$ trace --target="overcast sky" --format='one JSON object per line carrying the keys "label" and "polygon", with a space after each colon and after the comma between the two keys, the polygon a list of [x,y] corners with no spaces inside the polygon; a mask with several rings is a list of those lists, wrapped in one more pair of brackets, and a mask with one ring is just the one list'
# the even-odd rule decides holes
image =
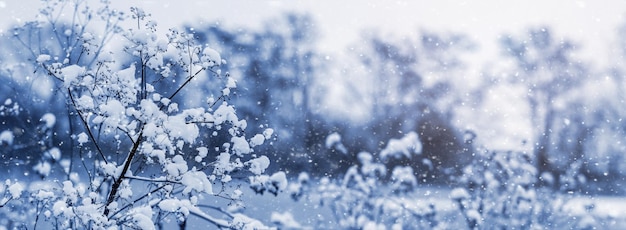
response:
{"label": "overcast sky", "polygon": [[452,0],[434,1],[366,1],[354,0],[332,1],[252,1],[246,0],[214,1],[180,0],[170,2],[156,1],[113,1],[117,4],[126,4],[121,8],[127,8],[137,2],[152,13],[157,19],[166,18],[170,21],[159,20],[165,27],[177,26],[182,21],[193,22],[212,21],[219,19],[228,24],[254,26],[265,18],[278,15],[282,11],[310,12],[318,23],[323,38],[319,47],[328,52],[343,52],[347,45],[356,41],[361,30],[365,28],[377,28],[392,35],[401,36],[409,35],[421,28],[436,31],[464,32],[480,44],[481,50],[487,56],[494,55],[496,38],[503,33],[520,33],[530,26],[549,25],[555,30],[555,34],[569,37],[584,44],[582,48],[587,57],[606,58],[608,46],[605,42],[614,40],[616,26],[623,22],[626,11],[626,1],[574,1],[570,0],[550,1],[535,0],[513,1],[488,0],[476,1],[456,1]]}
{"label": "overcast sky", "polygon": [[[557,35],[564,35],[584,43],[583,52],[594,57],[606,55],[608,47],[605,42],[614,40],[614,29],[623,21],[626,10],[626,1],[581,1],[563,0],[555,1],[529,0],[502,1],[498,0],[464,1],[445,0],[437,1],[363,1],[357,0],[327,1],[258,1],[240,0],[218,1],[182,0],[169,1],[163,0],[133,0],[129,1],[113,1],[114,6],[125,10],[132,6],[140,6],[152,14],[163,27],[177,26],[184,22],[212,22],[219,19],[228,25],[256,26],[265,18],[276,16],[288,11],[310,12],[317,21],[322,37],[319,47],[326,51],[335,52],[342,52],[348,44],[357,40],[360,31],[364,28],[378,28],[382,31],[399,36],[407,35],[419,28],[438,31],[465,32],[482,46],[481,52],[492,52],[494,42],[502,32],[518,33],[529,26],[548,25],[554,29]],[[8,24],[21,22],[32,18],[40,4],[38,0],[0,0],[0,28],[5,28]]]}

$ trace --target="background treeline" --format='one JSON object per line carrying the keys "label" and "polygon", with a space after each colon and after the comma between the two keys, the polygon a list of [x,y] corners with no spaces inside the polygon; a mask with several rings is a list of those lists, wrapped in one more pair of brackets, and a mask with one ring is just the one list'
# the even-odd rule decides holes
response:
{"label": "background treeline", "polygon": [[[303,170],[318,176],[338,176],[356,161],[357,154],[362,151],[376,153],[385,148],[388,140],[401,138],[411,131],[417,132],[424,148],[420,156],[388,160],[386,164],[410,164],[422,182],[449,184],[473,158],[475,149],[489,140],[478,141],[485,130],[469,130],[459,119],[486,123],[484,109],[498,110],[487,103],[490,91],[499,88],[512,88],[511,92],[520,92],[523,99],[509,104],[527,112],[527,118],[533,132],[530,139],[518,144],[537,167],[540,181],[546,185],[562,189],[606,193],[622,193],[626,171],[625,106],[626,66],[623,59],[626,49],[623,43],[615,44],[622,50],[610,65],[599,68],[596,64],[577,58],[578,41],[559,37],[548,27],[537,27],[505,35],[498,41],[501,52],[494,63],[484,63],[485,69],[480,76],[468,76],[466,61],[479,47],[465,35],[458,33],[442,33],[420,30],[417,36],[392,37],[373,31],[362,34],[362,40],[349,48],[352,55],[343,60],[330,59],[316,48],[319,35],[312,15],[289,14],[266,21],[261,28],[224,27],[210,24],[189,25],[185,28],[202,44],[207,44],[220,52],[227,62],[222,68],[238,80],[238,87],[227,100],[237,106],[239,117],[246,119],[251,133],[258,133],[268,127],[275,129],[276,137],[270,145],[262,146],[257,150],[272,157],[274,167],[296,174]],[[54,84],[47,78],[38,78],[37,70],[18,62],[23,68],[5,65],[33,57],[27,50],[48,49],[44,53],[60,53],[71,43],[48,44],[45,37],[54,33],[50,29],[27,24],[20,28],[21,32],[1,38],[0,99],[0,112],[14,115],[1,117],[0,131],[11,130],[14,136],[13,144],[2,142],[2,165],[21,163],[31,166],[37,163],[32,156],[41,154],[41,150],[56,146],[66,155],[74,152],[71,147],[78,119],[63,119],[75,115],[66,106],[62,92],[43,90]],[[195,79],[181,94],[179,104],[195,105],[205,103],[218,88],[206,77]],[[174,82],[182,82],[182,75],[173,70],[173,77],[152,84],[166,92],[176,90]],[[324,141],[333,132],[342,136],[343,147],[327,146]],[[41,119],[47,112],[57,115],[56,125],[51,129]],[[626,40],[626,27],[616,30],[617,41]],[[11,109],[16,103],[21,108],[17,112]]]}

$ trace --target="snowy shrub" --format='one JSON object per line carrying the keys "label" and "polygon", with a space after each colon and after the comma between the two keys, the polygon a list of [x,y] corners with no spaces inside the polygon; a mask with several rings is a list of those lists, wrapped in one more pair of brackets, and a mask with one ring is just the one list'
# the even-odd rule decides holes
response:
{"label": "snowy shrub", "polygon": [[[6,208],[0,214],[0,226],[35,228],[41,225],[54,228],[125,229],[151,229],[160,228],[173,218],[183,228],[188,218],[193,216],[221,228],[238,228],[251,229],[266,228],[263,224],[240,213],[242,192],[233,176],[249,175],[248,183],[258,192],[268,191],[275,194],[288,186],[284,172],[264,175],[270,163],[269,158],[255,154],[254,147],[263,144],[265,139],[271,138],[271,128],[250,138],[245,135],[247,122],[237,116],[235,108],[226,100],[237,84],[229,75],[220,73],[220,65],[225,62],[217,51],[195,43],[192,35],[172,29],[163,35],[154,21],[149,20],[149,14],[138,8],[131,8],[130,13],[110,9],[107,0],[96,12],[82,1],[45,1],[46,5],[41,11],[37,21],[14,31],[15,39],[31,52],[36,72],[49,75],[55,83],[54,89],[65,96],[70,119],[83,127],[73,127],[67,142],[74,143],[71,149],[61,149],[50,146],[42,151],[40,161],[33,169],[46,181],[27,184],[7,180],[0,191],[0,205]],[[206,106],[189,108],[177,96],[189,83],[206,74],[214,81],[221,82],[222,86],[216,94],[219,98],[208,97]],[[34,28],[51,28],[51,39],[58,39],[58,45],[39,50],[21,35]],[[57,119],[56,114],[48,113],[41,118],[41,132],[51,135]],[[12,145],[13,139],[12,131],[3,131],[0,137],[0,145]],[[8,98],[0,109],[3,114],[14,113],[13,104]],[[226,207],[212,207],[202,202],[226,200]],[[219,135],[228,136],[222,143],[215,143],[212,138]],[[120,22],[131,17],[130,29],[122,27]],[[61,167],[61,175],[51,175],[51,168]],[[104,25],[104,29],[87,27],[91,23]],[[174,86],[169,88],[156,85],[164,82]],[[79,157],[61,151],[77,151]],[[27,221],[24,216],[31,216],[36,221]],[[66,15],[70,16],[69,23],[63,21]]]}
{"label": "snowy shrub", "polygon": [[537,170],[530,160],[530,156],[526,152],[506,151],[490,151],[483,149],[476,152],[475,158],[471,165],[464,168],[463,175],[458,179],[462,186],[451,190],[450,197],[457,205],[464,218],[469,229],[530,229],[559,228],[578,229],[582,223],[582,219],[589,219],[567,213],[564,209],[564,205],[567,201],[567,196],[537,185]]}
{"label": "snowy shrub", "polygon": [[[390,175],[386,166],[378,161],[371,153],[361,152],[357,155],[358,164],[351,167],[346,171],[342,179],[337,180],[326,177],[321,178],[318,184],[314,186],[309,183],[308,174],[300,174],[296,183],[292,183],[289,190],[295,200],[300,199],[308,190],[308,197],[330,208],[338,226],[344,229],[384,229],[389,226],[393,229],[433,228],[439,224],[434,206],[411,198],[412,192],[418,185],[412,168],[407,166],[395,166]],[[410,133],[403,139],[390,142],[389,147],[382,151],[379,157],[393,157],[393,154],[409,154],[415,151],[420,151],[421,146],[415,133]],[[337,133],[332,133],[327,140],[328,147],[341,145],[340,138]]]}

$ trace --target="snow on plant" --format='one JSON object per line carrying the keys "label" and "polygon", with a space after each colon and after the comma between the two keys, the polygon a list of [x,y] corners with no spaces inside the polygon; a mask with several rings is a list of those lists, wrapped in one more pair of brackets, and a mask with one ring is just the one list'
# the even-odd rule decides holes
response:
{"label": "snow on plant", "polygon": [[[289,190],[295,200],[301,199],[308,190],[308,198],[319,201],[321,205],[329,207],[334,215],[337,224],[344,229],[383,229],[390,226],[394,229],[431,228],[438,226],[438,222],[435,217],[436,213],[433,205],[407,199],[417,186],[417,181],[412,168],[400,165],[395,167],[389,176],[387,168],[384,164],[378,162],[372,154],[367,152],[361,152],[357,155],[358,163],[349,168],[341,180],[334,180],[327,177],[321,178],[317,186],[310,188],[308,175],[302,173],[298,178],[298,182],[291,184]],[[379,157],[388,156],[407,153],[421,152],[421,144],[415,133],[411,133],[400,140],[391,141],[386,149],[382,150]],[[326,146],[330,148],[341,144],[339,134],[333,133],[327,139]],[[276,218],[287,223],[286,218]]]}
{"label": "snow on plant", "polygon": [[458,179],[462,186],[454,189],[450,192],[450,197],[457,205],[470,229],[535,229],[550,228],[551,226],[579,228],[580,218],[566,213],[563,209],[565,196],[536,187],[537,181],[537,170],[530,160],[530,156],[526,152],[506,151],[490,151],[483,149],[479,149],[474,157],[474,161],[464,169],[463,175]]}
{"label": "snow on plant", "polygon": [[[115,23],[125,19],[127,14],[109,8],[108,1],[96,12],[79,1],[47,1],[38,22],[42,27],[50,26],[61,47],[59,53],[39,53],[16,35],[17,39],[29,49],[37,66],[56,80],[57,86],[66,96],[68,105],[77,115],[78,122],[83,125],[83,130],[72,134],[81,158],[69,158],[57,148],[48,148],[34,170],[44,177],[50,176],[50,167],[61,167],[66,176],[53,183],[34,183],[25,191],[24,183],[7,181],[0,205],[4,206],[13,201],[23,199],[35,205],[30,209],[36,217],[34,228],[42,221],[57,228],[85,227],[94,229],[125,228],[153,229],[161,224],[163,216],[174,216],[182,227],[190,216],[198,217],[220,228],[265,228],[263,224],[240,213],[237,208],[209,208],[212,212],[208,212],[202,202],[212,199],[224,199],[234,204],[240,204],[241,190],[233,187],[231,173],[249,171],[249,182],[254,190],[260,193],[265,191],[275,194],[287,187],[286,174],[282,172],[264,175],[270,163],[269,157],[256,155],[253,149],[271,137],[273,131],[269,129],[250,138],[245,135],[246,121],[238,118],[235,107],[226,100],[229,92],[237,86],[234,80],[220,73],[220,65],[225,62],[217,51],[195,43],[192,35],[172,29],[166,34],[159,34],[156,23],[140,8],[131,8],[130,16],[137,24],[125,29]],[[197,77],[207,73],[223,85],[219,99],[209,101],[206,107],[188,108],[179,105],[176,95]],[[182,83],[168,81],[175,85],[173,92],[161,91],[154,84],[179,75],[184,78]],[[88,31],[87,25],[95,13],[105,25],[104,34],[99,34]],[[40,118],[44,128],[50,130],[55,124],[56,115],[49,113]],[[65,15],[63,10],[68,4],[72,10],[72,24],[62,24],[58,18]],[[217,132],[231,137],[216,147],[208,144]],[[11,131],[3,131],[0,140],[2,144],[12,144]],[[11,113],[11,101],[6,101],[1,109],[1,113]],[[122,49],[115,49],[116,45],[107,45],[113,38],[122,43]],[[13,226],[29,226],[24,221]]]}
{"label": "snow on plant", "polygon": [[404,157],[408,159],[412,158],[412,154],[417,154],[417,155],[421,154],[422,150],[422,145],[418,137],[417,133],[411,132],[400,139],[391,139],[388,143],[386,147],[381,151],[380,155],[383,160],[394,158],[399,159]]}

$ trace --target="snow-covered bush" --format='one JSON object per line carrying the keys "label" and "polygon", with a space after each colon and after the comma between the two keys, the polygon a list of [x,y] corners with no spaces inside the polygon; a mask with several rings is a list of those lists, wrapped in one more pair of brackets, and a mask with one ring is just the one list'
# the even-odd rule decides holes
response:
{"label": "snow-covered bush", "polygon": [[[440,224],[436,218],[436,212],[433,205],[412,198],[414,189],[418,186],[416,177],[411,167],[399,165],[394,167],[390,176],[386,165],[379,162],[375,156],[367,152],[361,152],[357,155],[358,163],[350,167],[345,173],[342,179],[337,180],[329,177],[324,177],[319,180],[319,184],[313,185],[309,183],[309,178],[307,174],[300,174],[296,183],[291,183],[289,191],[296,201],[304,196],[330,208],[337,225],[345,229],[384,229],[389,226],[393,229],[432,228]],[[399,140],[394,140],[379,154],[378,158],[392,157],[396,154],[406,154],[409,158],[412,153],[421,153],[421,145],[415,133],[411,133]],[[336,132],[327,137],[327,147],[343,146],[340,142],[341,138]]]}
{"label": "snow-covered bush", "polygon": [[[221,228],[264,227],[261,223],[240,213],[242,191],[234,177],[249,176],[249,182],[256,191],[276,193],[286,188],[286,178],[283,172],[265,175],[265,171],[271,162],[268,157],[255,154],[254,147],[262,144],[273,135],[271,128],[250,137],[245,135],[247,122],[237,116],[235,107],[226,101],[237,83],[227,74],[221,74],[220,65],[225,62],[217,51],[196,43],[192,35],[172,29],[161,34],[156,22],[149,20],[149,14],[138,8],[131,8],[130,14],[110,8],[107,1],[95,11],[83,1],[50,0],[40,12],[37,20],[14,30],[14,38],[31,52],[36,73],[50,76],[55,83],[52,89],[65,96],[71,127],[68,139],[62,140],[73,144],[70,148],[60,149],[51,145],[43,149],[39,164],[33,168],[46,181],[29,183],[7,180],[0,190],[0,206],[7,207],[0,212],[0,224],[12,228],[45,226],[65,229],[72,228],[107,229],[113,228],[154,229],[173,220],[184,226],[189,217],[194,216]],[[222,85],[215,97],[208,95],[204,107],[187,108],[177,95],[191,82],[206,75]],[[35,28],[49,28],[53,33],[49,36],[59,44],[46,48],[33,44],[20,35]],[[56,114],[48,113],[41,118],[42,127],[51,130],[57,119]],[[13,144],[13,134],[3,130],[0,145]],[[10,114],[12,102],[8,98],[0,112]],[[216,207],[205,204],[224,199],[224,207]],[[227,136],[222,143],[214,143],[217,136]],[[50,175],[51,169],[59,167],[60,175]],[[130,16],[131,22],[128,28],[121,26]],[[170,84],[171,92],[156,84]],[[91,25],[104,25],[93,29]],[[51,132],[48,135],[64,135]],[[78,123],[80,128],[71,126]]]}
{"label": "snow-covered bush", "polygon": [[530,156],[526,152],[506,151],[492,151],[481,149],[476,152],[474,161],[464,169],[463,174],[458,180],[462,186],[454,189],[450,192],[450,197],[457,205],[464,218],[469,229],[532,229],[557,228],[577,229],[581,228],[581,224],[585,224],[590,217],[584,218],[567,213],[564,209],[564,205],[567,201],[567,195],[552,191],[548,188],[537,186],[537,170],[530,160]]}

